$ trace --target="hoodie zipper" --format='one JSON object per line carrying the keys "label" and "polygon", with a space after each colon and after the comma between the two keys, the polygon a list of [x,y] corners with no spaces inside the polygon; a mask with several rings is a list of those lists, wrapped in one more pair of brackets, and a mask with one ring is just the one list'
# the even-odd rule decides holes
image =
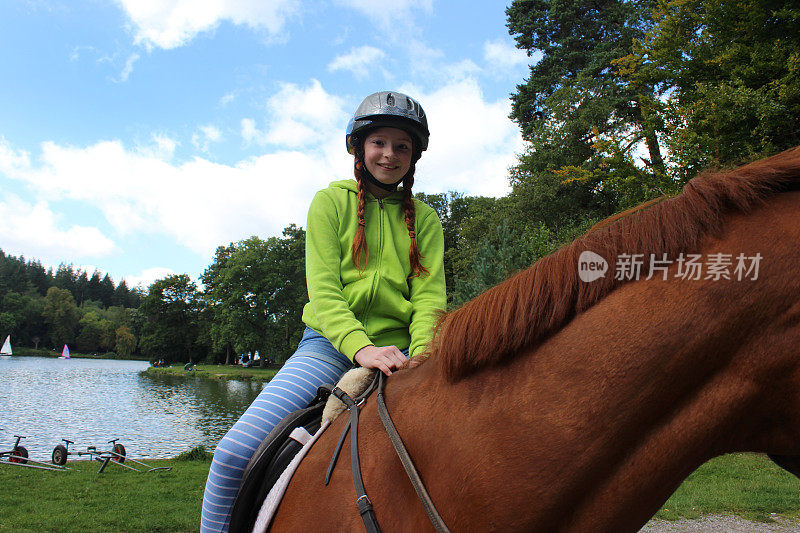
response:
{"label": "hoodie zipper", "polygon": [[361,322],[365,329],[367,329],[367,318],[371,309],[375,295],[377,282],[380,275],[380,272],[382,260],[384,213],[382,199],[378,197],[379,210],[378,227],[379,231],[378,236],[378,261],[368,297],[367,305],[363,314]]}

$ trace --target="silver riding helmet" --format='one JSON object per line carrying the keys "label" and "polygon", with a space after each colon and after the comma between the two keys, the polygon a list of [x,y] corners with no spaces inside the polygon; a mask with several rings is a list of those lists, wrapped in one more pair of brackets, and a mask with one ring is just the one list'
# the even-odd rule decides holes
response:
{"label": "silver riding helmet", "polygon": [[404,130],[414,137],[420,152],[424,151],[428,148],[429,133],[426,115],[420,104],[414,99],[402,93],[391,91],[380,91],[366,97],[358,107],[348,125],[346,133],[346,145],[349,153],[354,155],[354,148],[351,142],[351,136],[355,135],[363,139],[365,133],[369,130],[382,127],[392,127]]}

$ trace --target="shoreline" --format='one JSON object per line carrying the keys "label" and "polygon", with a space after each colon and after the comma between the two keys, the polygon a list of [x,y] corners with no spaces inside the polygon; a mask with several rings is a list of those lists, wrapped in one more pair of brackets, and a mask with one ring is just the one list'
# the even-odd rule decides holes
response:
{"label": "shoreline", "polygon": [[153,374],[183,376],[184,377],[195,377],[218,380],[229,379],[245,381],[254,381],[269,382],[274,376],[278,372],[279,368],[246,368],[239,365],[220,365],[201,364],[193,366],[193,370],[185,370],[183,365],[176,365],[165,367],[155,367],[151,365],[143,372]]}

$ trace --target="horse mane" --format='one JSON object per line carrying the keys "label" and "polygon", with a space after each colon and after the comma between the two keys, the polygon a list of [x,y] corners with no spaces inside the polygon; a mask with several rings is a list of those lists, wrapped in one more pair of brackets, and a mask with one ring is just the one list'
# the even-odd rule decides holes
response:
{"label": "horse mane", "polygon": [[[682,252],[696,252],[704,237],[720,235],[726,214],[736,212],[746,213],[779,191],[797,187],[800,183],[800,146],[726,172],[706,171],[689,181],[679,195],[656,202],[648,202],[598,223],[583,236],[456,309],[442,316],[427,351],[428,363],[437,363],[448,380],[455,381],[480,369],[499,363],[526,348],[541,342],[558,331],[575,316],[592,306],[626,281],[615,279],[613,269],[619,254],[641,254],[673,257]],[[606,276],[590,283],[580,281],[578,274],[578,258],[585,249],[595,252],[608,261],[609,271]],[[643,261],[641,276],[649,272],[649,261]]]}

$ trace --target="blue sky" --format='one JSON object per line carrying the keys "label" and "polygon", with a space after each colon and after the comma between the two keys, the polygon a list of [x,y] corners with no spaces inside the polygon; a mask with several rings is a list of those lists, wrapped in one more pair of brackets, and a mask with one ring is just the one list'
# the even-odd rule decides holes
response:
{"label": "blue sky", "polygon": [[304,227],[307,209],[314,192],[334,180],[352,177],[351,161],[344,148],[344,130],[351,113],[366,94],[385,89],[401,90],[419,99],[428,114],[432,134],[430,147],[418,165],[415,189],[430,193],[454,190],[469,194],[500,196],[508,192],[507,170],[523,147],[517,126],[508,119],[509,95],[527,74],[531,58],[514,46],[505,26],[505,2],[438,0],[372,2],[365,0],[245,0],[210,2],[191,0],[33,0],[0,3],[0,249],[56,267],[61,262],[109,273],[114,280],[143,285],[171,273],[187,273],[196,279],[210,263],[216,247],[256,235],[266,239],[293,222]]}

